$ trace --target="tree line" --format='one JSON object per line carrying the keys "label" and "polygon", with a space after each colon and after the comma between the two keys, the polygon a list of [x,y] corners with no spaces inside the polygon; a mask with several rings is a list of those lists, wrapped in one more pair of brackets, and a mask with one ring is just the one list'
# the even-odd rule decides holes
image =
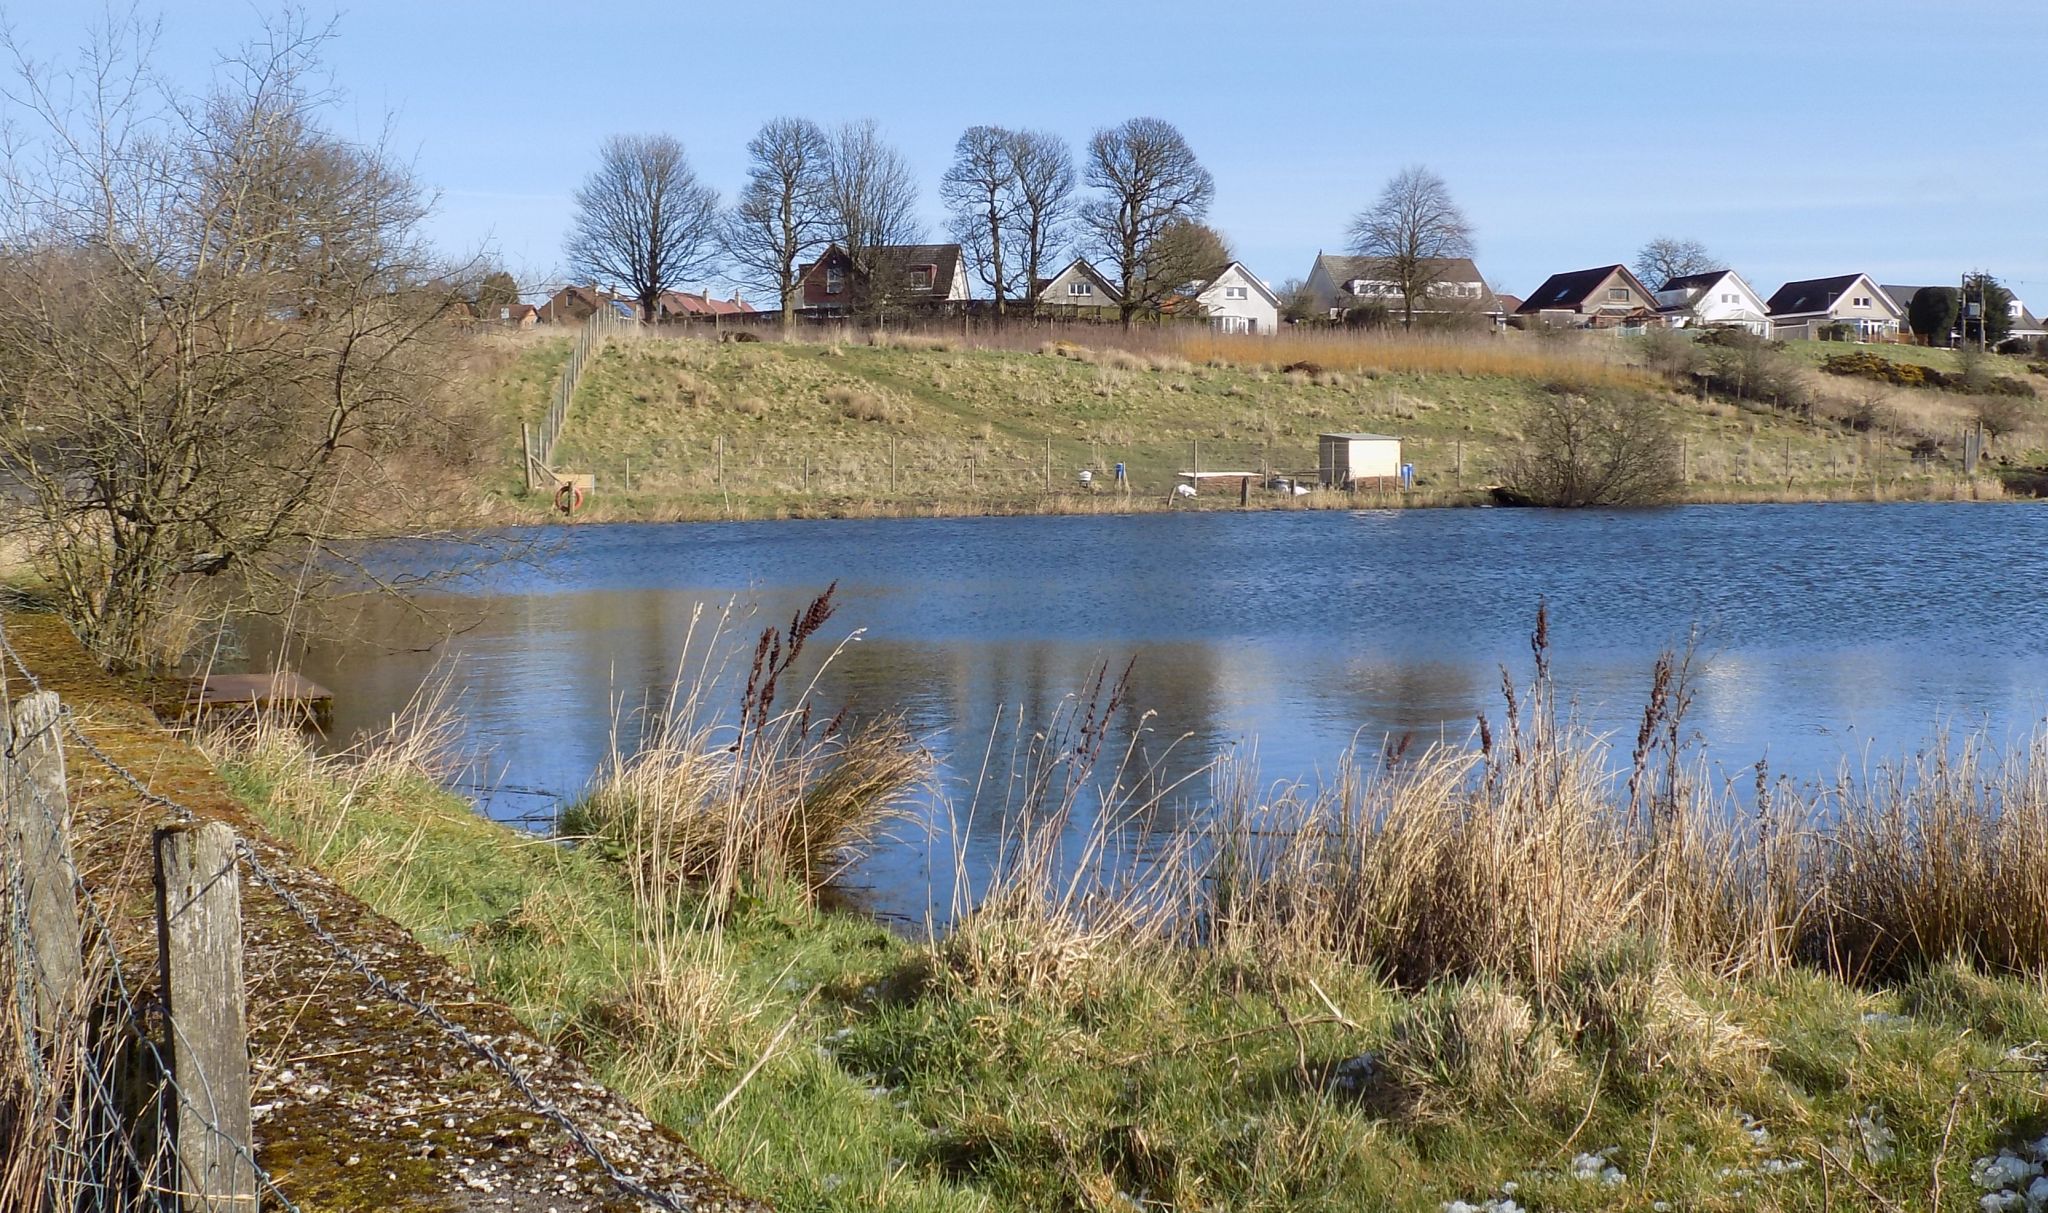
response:
{"label": "tree line", "polygon": [[[577,191],[567,254],[573,274],[620,284],[650,321],[663,294],[716,268],[774,298],[788,326],[801,301],[803,267],[835,244],[849,259],[848,290],[855,307],[885,305],[902,284],[891,254],[923,239],[918,183],[904,156],[870,119],[829,128],[797,116],[767,121],[748,143],[746,180],[729,206],[695,173],[679,140],[669,134],[615,135],[601,147],[597,166]],[[1014,303],[1031,304],[1065,250],[1080,249],[1107,269],[1125,322],[1192,281],[1212,275],[1231,260],[1227,244],[1205,221],[1215,191],[1213,178],[1173,123],[1142,116],[1094,133],[1079,162],[1063,138],[1048,132],[976,124],[961,135],[939,185],[950,231],[1000,316]]]}

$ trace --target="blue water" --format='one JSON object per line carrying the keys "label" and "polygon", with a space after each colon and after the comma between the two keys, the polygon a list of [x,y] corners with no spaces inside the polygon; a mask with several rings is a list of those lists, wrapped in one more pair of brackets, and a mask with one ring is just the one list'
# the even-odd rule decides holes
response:
{"label": "blue water", "polygon": [[[692,608],[737,599],[759,613],[742,631],[781,622],[835,580],[840,608],[826,635],[860,634],[819,682],[827,710],[903,711],[958,779],[975,773],[1001,714],[1042,721],[1101,666],[1133,665],[1128,709],[1116,719],[1112,746],[1132,738],[1179,772],[1254,738],[1266,778],[1315,778],[1355,742],[1376,749],[1389,737],[1464,740],[1481,712],[1500,719],[1502,665],[1526,679],[1537,603],[1547,603],[1559,688],[1590,725],[1632,739],[1656,654],[1695,636],[1703,668],[1689,724],[1712,762],[1745,778],[1756,761],[1804,779],[1925,745],[1943,725],[2023,736],[2048,709],[2048,508],[2030,505],[1905,504],[1695,507],[1633,512],[1491,510],[1160,514],[1143,516],[591,526],[497,535],[541,544],[532,562],[499,564],[412,607],[367,603],[348,644],[320,643],[303,657],[305,671],[337,691],[337,732],[375,727],[437,667],[452,672],[486,810],[506,819],[545,813],[557,798],[576,795],[608,750],[620,712],[661,697],[677,671]],[[950,871],[915,837],[886,847],[851,876],[864,903],[912,920],[950,896]],[[384,554],[393,569],[440,564],[448,554],[416,550]]]}

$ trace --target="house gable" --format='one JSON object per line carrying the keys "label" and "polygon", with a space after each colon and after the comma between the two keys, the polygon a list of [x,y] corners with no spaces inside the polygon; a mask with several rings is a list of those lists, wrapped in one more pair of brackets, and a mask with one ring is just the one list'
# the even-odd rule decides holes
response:
{"label": "house gable", "polygon": [[[1354,306],[1363,300],[1394,306],[1402,299],[1397,285],[1385,278],[1371,257],[1318,254],[1306,285],[1319,309]],[[1507,309],[1485,281],[1471,258],[1430,259],[1437,275],[1426,295],[1417,301],[1417,312],[1471,311],[1489,315],[1504,315]]]}
{"label": "house gable", "polygon": [[1036,294],[1040,303],[1060,306],[1113,308],[1119,304],[1121,296],[1115,285],[1105,277],[1085,258],[1077,258],[1051,277],[1040,282]]}
{"label": "house gable", "polygon": [[1859,273],[1828,278],[1787,282],[1768,300],[1768,309],[1774,319],[1799,318],[1805,319],[1822,318],[1829,320],[1866,319],[1888,320],[1895,323],[1903,316],[1902,307],[1865,274]]}
{"label": "house gable", "polygon": [[1657,297],[1624,265],[1614,264],[1583,270],[1554,274],[1528,296],[1517,310],[1517,314],[1537,314],[1545,312],[1566,312],[1585,315],[1625,315],[1640,310],[1657,310]]}

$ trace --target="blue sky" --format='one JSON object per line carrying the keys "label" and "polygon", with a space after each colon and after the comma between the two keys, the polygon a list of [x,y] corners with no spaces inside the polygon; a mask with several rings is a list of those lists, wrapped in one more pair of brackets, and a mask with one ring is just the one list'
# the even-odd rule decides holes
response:
{"label": "blue sky", "polygon": [[[1786,279],[1865,270],[1884,282],[1948,281],[1965,269],[1989,268],[2031,301],[2048,304],[2048,10],[2032,0],[1833,4],[1717,0],[1714,4],[1524,0],[1433,4],[1040,2],[691,4],[362,1],[344,6],[328,60],[347,98],[337,124],[372,135],[385,127],[441,200],[432,231],[453,252],[486,245],[535,282],[557,271],[572,193],[608,133],[661,129],[682,138],[702,176],[729,194],[744,177],[743,144],[765,117],[876,118],[921,175],[932,234],[944,227],[935,186],[961,128],[981,121],[1050,129],[1080,145],[1094,128],[1144,113],[1177,122],[1218,182],[1212,217],[1247,263],[1274,284],[1305,274],[1317,249],[1340,250],[1347,221],[1404,164],[1425,163],[1443,175],[1475,224],[1481,270],[1500,287],[1526,293],[1550,272],[1621,261],[1658,233],[1698,238],[1767,293]],[[190,2],[167,9],[159,66],[189,80],[258,24],[264,5]],[[46,56],[75,46],[88,19],[72,4],[5,5],[17,33]]]}

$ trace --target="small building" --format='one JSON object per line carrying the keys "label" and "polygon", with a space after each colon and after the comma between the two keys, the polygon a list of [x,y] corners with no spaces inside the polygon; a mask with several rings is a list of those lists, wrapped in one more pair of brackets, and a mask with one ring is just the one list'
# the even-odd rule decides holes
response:
{"label": "small building", "polygon": [[1402,475],[1401,441],[1398,437],[1367,433],[1323,433],[1318,435],[1319,455],[1319,483],[1326,488],[1344,488],[1359,480],[1395,480]]}

